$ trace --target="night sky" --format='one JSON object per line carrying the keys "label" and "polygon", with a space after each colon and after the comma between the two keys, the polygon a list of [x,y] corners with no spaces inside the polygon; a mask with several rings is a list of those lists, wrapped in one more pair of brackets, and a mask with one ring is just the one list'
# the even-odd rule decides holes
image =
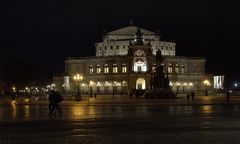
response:
{"label": "night sky", "polygon": [[119,1],[113,0],[90,0],[86,1],[78,0],[48,0],[32,1],[20,0],[18,1],[9,1],[1,2],[0,42],[1,51],[0,54],[0,79],[6,82],[13,82],[18,83],[50,81],[53,75],[64,73],[64,61],[67,57],[74,56],[92,56],[95,54],[94,43],[101,41],[103,29],[109,31],[129,25],[130,18],[132,19],[135,25],[154,31],[159,31],[163,41],[164,40],[177,43],[177,55],[186,56],[198,56],[207,58],[206,67],[206,72],[216,74],[225,74],[226,78],[240,80],[239,73],[240,67],[238,63],[240,56],[238,52],[240,33],[239,10],[237,2],[233,3],[226,1],[228,3],[223,3],[219,1],[199,0],[187,0],[183,1],[177,0],[169,0],[165,1],[157,0],[123,0]]}

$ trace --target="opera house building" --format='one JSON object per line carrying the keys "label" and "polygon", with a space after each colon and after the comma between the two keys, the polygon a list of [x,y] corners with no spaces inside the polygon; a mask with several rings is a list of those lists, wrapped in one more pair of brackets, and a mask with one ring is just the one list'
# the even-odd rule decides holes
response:
{"label": "opera house building", "polygon": [[[156,52],[160,49],[163,59],[163,63],[161,64],[164,68],[165,73],[169,79],[169,85],[172,91],[177,94],[192,92],[201,93],[213,89],[213,76],[205,75],[205,64],[206,60],[202,57],[194,57],[176,56],[176,43],[163,41],[157,33],[136,26],[131,25],[108,32],[104,34],[101,42],[95,43],[95,50],[96,52],[95,56],[87,57],[68,57],[65,61],[65,76],[58,76],[54,77],[54,82],[58,89],[66,94],[74,93],[79,90],[81,94],[111,95],[114,94],[127,94],[132,91],[137,90],[147,90],[151,89],[151,79],[156,67]],[[76,79],[77,73],[80,79]]]}

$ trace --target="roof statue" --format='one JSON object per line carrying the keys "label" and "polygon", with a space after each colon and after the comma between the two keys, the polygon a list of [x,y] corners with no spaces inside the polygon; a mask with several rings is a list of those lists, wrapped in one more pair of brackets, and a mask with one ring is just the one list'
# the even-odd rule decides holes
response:
{"label": "roof statue", "polygon": [[136,34],[136,43],[139,44],[143,44],[144,39],[143,38],[143,33],[142,33],[140,28],[138,28]]}

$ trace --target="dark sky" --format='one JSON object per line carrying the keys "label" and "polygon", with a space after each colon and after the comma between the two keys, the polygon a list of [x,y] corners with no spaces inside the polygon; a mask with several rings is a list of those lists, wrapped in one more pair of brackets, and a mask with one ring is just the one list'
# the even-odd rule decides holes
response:
{"label": "dark sky", "polygon": [[4,1],[0,3],[0,13],[1,18],[0,27],[0,45],[1,49],[0,56],[0,79],[7,81],[22,83],[32,81],[41,81],[50,80],[53,74],[57,74],[64,73],[64,61],[67,57],[74,56],[90,56],[95,54],[94,47],[94,43],[101,41],[101,36],[104,29],[108,31],[128,25],[130,20],[133,19],[135,25],[154,31],[159,30],[163,39],[177,43],[177,55],[188,56],[199,56],[207,58],[206,69],[206,73],[224,74],[229,78],[239,79],[239,73],[240,67],[238,63],[240,57],[238,52],[240,33],[239,10],[237,2],[233,3],[229,1],[225,3],[214,0],[184,0],[169,0],[165,1],[157,0],[123,0],[119,1],[111,0],[90,0],[86,1],[78,0],[48,0],[32,1],[21,0],[17,1]]}

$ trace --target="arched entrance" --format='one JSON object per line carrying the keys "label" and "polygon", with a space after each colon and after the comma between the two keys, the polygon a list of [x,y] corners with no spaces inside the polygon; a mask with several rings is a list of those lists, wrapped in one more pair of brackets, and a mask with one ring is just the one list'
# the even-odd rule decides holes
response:
{"label": "arched entrance", "polygon": [[136,89],[139,90],[144,90],[146,87],[146,83],[144,78],[138,78],[136,82]]}

